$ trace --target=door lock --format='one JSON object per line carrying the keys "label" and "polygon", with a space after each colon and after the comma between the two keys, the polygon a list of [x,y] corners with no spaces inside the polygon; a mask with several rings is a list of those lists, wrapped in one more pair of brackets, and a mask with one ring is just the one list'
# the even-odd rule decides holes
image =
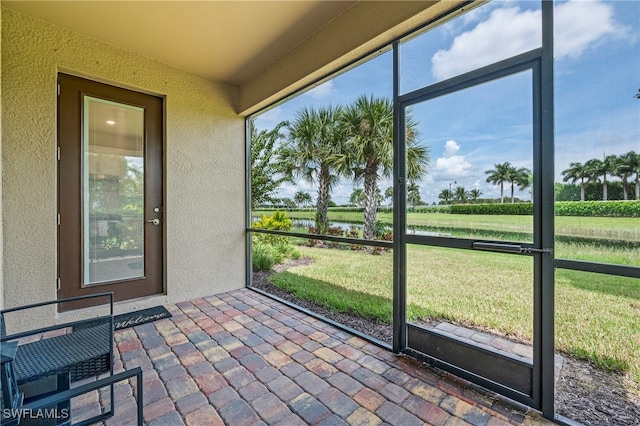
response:
{"label": "door lock", "polygon": [[160,223],[160,219],[154,218],[156,219],[148,220],[147,221],[148,223],[152,223],[154,225],[159,225]]}

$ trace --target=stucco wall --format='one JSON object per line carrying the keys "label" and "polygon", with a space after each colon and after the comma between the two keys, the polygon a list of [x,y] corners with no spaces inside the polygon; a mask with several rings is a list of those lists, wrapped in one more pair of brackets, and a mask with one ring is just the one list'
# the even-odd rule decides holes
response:
{"label": "stucco wall", "polygon": [[237,90],[233,87],[212,82],[200,77],[6,9],[2,13],[2,128],[4,251],[5,307],[13,306],[56,298],[56,203],[56,75],[62,71],[166,97],[166,197],[165,212],[166,234],[166,296],[119,303],[116,310],[123,311],[163,303],[181,301],[243,287],[245,282],[244,201],[244,119],[236,114]]}

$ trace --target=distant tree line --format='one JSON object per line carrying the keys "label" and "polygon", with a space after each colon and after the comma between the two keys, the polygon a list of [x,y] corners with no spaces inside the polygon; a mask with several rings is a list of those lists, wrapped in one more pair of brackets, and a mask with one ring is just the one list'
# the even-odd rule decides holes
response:
{"label": "distant tree line", "polygon": [[[606,201],[610,199],[620,199],[617,197],[612,197],[609,193],[612,183],[611,178],[620,178],[619,182],[622,188],[622,200],[628,200],[630,196],[634,199],[640,199],[640,157],[635,151],[631,151],[625,154],[604,156],[603,160],[597,159],[590,159],[584,163],[576,162],[571,162],[568,169],[562,171],[563,181],[578,184],[580,191],[580,201],[593,200],[592,195],[594,188],[597,188],[602,200]],[[633,192],[630,190],[633,185]]]}

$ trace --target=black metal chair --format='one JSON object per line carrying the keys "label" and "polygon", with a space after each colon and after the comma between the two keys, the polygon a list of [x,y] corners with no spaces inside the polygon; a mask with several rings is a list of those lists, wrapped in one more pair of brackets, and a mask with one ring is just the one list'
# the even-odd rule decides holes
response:
{"label": "black metal chair", "polygon": [[[32,336],[44,336],[41,339],[18,344],[12,359],[10,371],[13,377],[7,379],[3,378],[3,400],[12,395],[6,395],[7,384],[13,381],[24,394],[24,400],[19,410],[11,413],[26,416],[35,410],[51,408],[55,406],[58,414],[63,414],[56,424],[72,424],[70,405],[71,398],[106,387],[110,387],[110,410],[75,424],[87,425],[114,415],[114,383],[136,376],[137,384],[138,425],[142,425],[142,371],[139,367],[114,375],[113,366],[114,343],[113,293],[101,293],[92,295],[69,298],[0,310],[0,342],[4,345],[11,344]],[[6,333],[5,316],[11,313],[90,298],[103,298],[109,302],[109,313],[99,317],[50,326],[11,334]],[[73,382],[103,375],[109,373],[104,377],[83,385],[71,387]],[[54,389],[46,390],[38,381],[46,381],[55,383]],[[2,426],[12,424],[16,419],[5,418],[3,413]],[[64,330],[63,334],[49,333],[56,330]],[[55,334],[47,339],[45,333]]]}

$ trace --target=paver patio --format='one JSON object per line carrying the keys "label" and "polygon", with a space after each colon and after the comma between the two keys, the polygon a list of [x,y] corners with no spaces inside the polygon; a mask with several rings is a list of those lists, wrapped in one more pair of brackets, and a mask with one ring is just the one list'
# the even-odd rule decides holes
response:
{"label": "paver patio", "polygon": [[[144,371],[144,422],[149,425],[243,425],[258,424],[281,425],[315,424],[322,425],[419,425],[464,425],[551,424],[536,413],[496,395],[473,387],[463,380],[438,372],[411,358],[395,354],[253,291],[243,289],[166,307],[174,315],[170,318],[116,332],[116,370],[140,366]],[[115,388],[116,413],[105,425],[126,425],[135,423],[136,407],[133,394],[136,384],[120,383]],[[74,421],[108,404],[109,394],[106,390],[80,397],[72,403]]]}

